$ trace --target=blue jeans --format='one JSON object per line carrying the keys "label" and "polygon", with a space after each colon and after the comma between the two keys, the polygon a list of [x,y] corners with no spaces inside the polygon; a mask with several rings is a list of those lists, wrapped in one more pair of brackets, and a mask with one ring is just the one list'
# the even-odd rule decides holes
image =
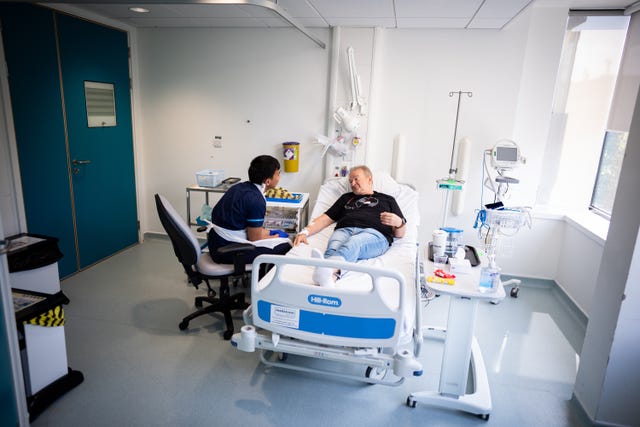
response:
{"label": "blue jeans", "polygon": [[385,253],[389,247],[389,243],[386,237],[378,231],[372,228],[366,228],[348,227],[335,230],[329,240],[324,256],[326,258],[333,256],[339,256],[350,262],[354,262],[358,260],[374,258]]}

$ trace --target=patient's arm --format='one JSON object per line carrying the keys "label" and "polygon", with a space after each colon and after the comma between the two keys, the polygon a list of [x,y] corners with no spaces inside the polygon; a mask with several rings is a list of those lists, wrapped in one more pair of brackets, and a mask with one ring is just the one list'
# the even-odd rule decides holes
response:
{"label": "patient's arm", "polygon": [[381,223],[387,225],[391,226],[393,229],[393,234],[395,238],[400,238],[404,237],[406,230],[406,222],[401,217],[396,214],[389,212],[382,212],[380,216]]}
{"label": "patient's arm", "polygon": [[399,227],[394,227],[394,231],[393,231],[395,239],[396,238],[401,238],[405,236],[406,230],[406,223],[403,222]]}
{"label": "patient's arm", "polygon": [[323,214],[318,217],[312,220],[296,237],[294,242],[294,246],[296,246],[300,243],[308,243],[307,237],[319,232],[334,222],[327,214]]}

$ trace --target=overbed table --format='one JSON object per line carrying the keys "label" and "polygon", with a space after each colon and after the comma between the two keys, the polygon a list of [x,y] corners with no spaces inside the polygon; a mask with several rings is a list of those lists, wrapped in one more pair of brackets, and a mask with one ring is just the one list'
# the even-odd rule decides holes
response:
{"label": "overbed table", "polygon": [[[426,404],[465,411],[479,416],[484,419],[488,419],[492,408],[490,391],[486,369],[478,343],[474,335],[477,308],[479,302],[498,302],[506,296],[501,282],[496,291],[489,293],[483,293],[478,290],[481,266],[471,268],[471,273],[457,275],[455,285],[428,283],[429,287],[437,294],[450,295],[450,302],[446,329],[428,326],[423,326],[423,335],[431,337],[435,330],[444,336],[444,350],[438,391],[418,391],[410,394],[407,399],[407,405],[414,408],[417,402]],[[425,276],[431,275],[433,271],[433,263],[427,259],[424,262]],[[467,383],[470,370],[475,388],[472,393],[467,393]]]}

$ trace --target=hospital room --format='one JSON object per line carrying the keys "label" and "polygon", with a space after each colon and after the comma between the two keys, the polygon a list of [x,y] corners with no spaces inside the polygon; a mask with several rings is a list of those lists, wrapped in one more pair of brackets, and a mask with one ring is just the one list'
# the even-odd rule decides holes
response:
{"label": "hospital room", "polygon": [[[0,289],[2,293],[1,376],[2,425],[13,426],[348,426],[639,426],[640,288],[640,2],[633,0],[196,0],[92,1],[0,2]],[[385,248],[371,253],[332,252],[339,231],[365,228],[340,219],[371,208],[378,212],[371,229]],[[250,204],[257,206],[251,218],[230,203]]]}

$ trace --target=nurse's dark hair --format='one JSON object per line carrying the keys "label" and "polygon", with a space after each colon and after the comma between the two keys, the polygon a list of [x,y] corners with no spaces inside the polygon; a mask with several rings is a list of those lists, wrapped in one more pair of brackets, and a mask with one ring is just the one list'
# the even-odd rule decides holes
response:
{"label": "nurse's dark hair", "polygon": [[273,176],[276,171],[280,169],[280,162],[275,158],[268,155],[262,155],[253,159],[250,164],[248,171],[249,180],[253,183],[258,184],[262,184],[267,179]]}

